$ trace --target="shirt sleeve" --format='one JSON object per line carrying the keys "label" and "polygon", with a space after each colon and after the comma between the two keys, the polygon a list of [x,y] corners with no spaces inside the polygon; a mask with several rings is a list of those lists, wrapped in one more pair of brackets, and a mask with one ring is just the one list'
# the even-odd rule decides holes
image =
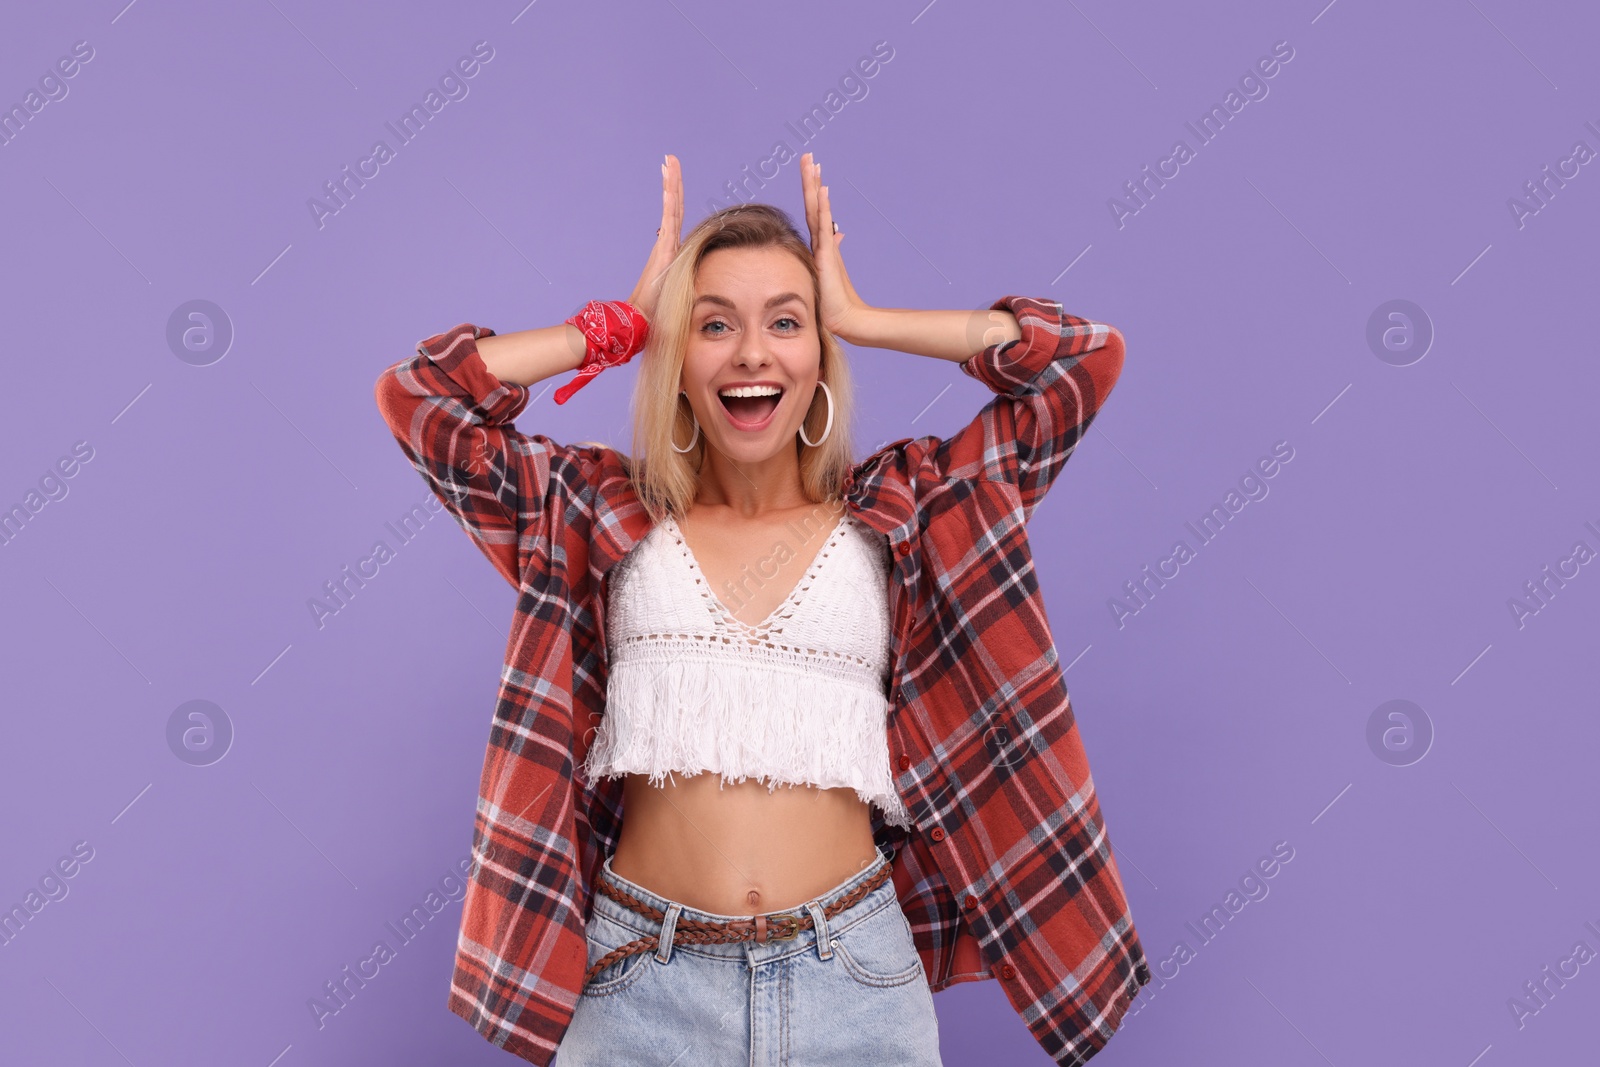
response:
{"label": "shirt sleeve", "polygon": [[496,334],[490,328],[464,323],[419,342],[416,355],[385,369],[374,386],[378,408],[408,460],[494,566],[513,586],[520,587],[532,538],[524,536],[551,506],[547,498],[569,477],[582,477],[574,448],[560,445],[541,435],[518,432],[512,421],[529,403],[528,387],[499,380],[486,368],[476,341]]}
{"label": "shirt sleeve", "polygon": [[1010,295],[991,304],[991,310],[1010,310],[1022,329],[1020,339],[989,346],[959,365],[963,372],[987,385],[997,396],[965,427],[936,446],[930,458],[944,477],[980,477],[1008,482],[1019,490],[1026,520],[1072,454],[1119,378],[1125,354],[1122,334],[1113,326],[1065,314],[1059,301]]}

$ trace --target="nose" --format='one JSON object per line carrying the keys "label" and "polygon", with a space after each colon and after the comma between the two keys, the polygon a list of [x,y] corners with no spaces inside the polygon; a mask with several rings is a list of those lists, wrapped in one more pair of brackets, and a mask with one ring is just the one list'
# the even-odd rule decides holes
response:
{"label": "nose", "polygon": [[759,368],[769,365],[772,360],[767,341],[760,331],[746,331],[739,344],[734,361],[737,366]]}

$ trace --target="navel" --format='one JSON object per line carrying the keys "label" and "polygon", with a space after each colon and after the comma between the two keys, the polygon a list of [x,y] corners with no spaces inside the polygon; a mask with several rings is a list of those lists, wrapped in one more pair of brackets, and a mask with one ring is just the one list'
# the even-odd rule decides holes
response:
{"label": "navel", "polygon": [[758,890],[754,889],[750,889],[747,894],[747,901],[752,909],[756,909],[760,901],[760,894]]}

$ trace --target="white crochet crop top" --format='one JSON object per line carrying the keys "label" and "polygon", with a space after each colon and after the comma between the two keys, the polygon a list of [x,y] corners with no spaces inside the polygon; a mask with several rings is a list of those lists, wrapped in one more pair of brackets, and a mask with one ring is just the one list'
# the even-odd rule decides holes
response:
{"label": "white crochet crop top", "polygon": [[887,598],[889,557],[882,537],[846,512],[786,600],[756,627],[737,620],[713,591],[670,514],[613,568],[607,602],[608,702],[583,766],[590,780],[641,773],[658,786],[672,774],[720,773],[724,783],[756,778],[773,790],[779,783],[852,788],[891,824],[909,828],[910,820],[891,778],[886,727],[892,637]]}

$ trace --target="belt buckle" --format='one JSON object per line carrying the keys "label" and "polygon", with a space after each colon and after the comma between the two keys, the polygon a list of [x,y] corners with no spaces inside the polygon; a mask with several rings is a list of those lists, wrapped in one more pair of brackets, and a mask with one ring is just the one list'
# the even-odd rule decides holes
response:
{"label": "belt buckle", "polygon": [[786,913],[772,918],[787,923],[787,932],[773,934],[769,933],[768,940],[792,940],[797,937],[801,927],[801,919],[796,913]]}

